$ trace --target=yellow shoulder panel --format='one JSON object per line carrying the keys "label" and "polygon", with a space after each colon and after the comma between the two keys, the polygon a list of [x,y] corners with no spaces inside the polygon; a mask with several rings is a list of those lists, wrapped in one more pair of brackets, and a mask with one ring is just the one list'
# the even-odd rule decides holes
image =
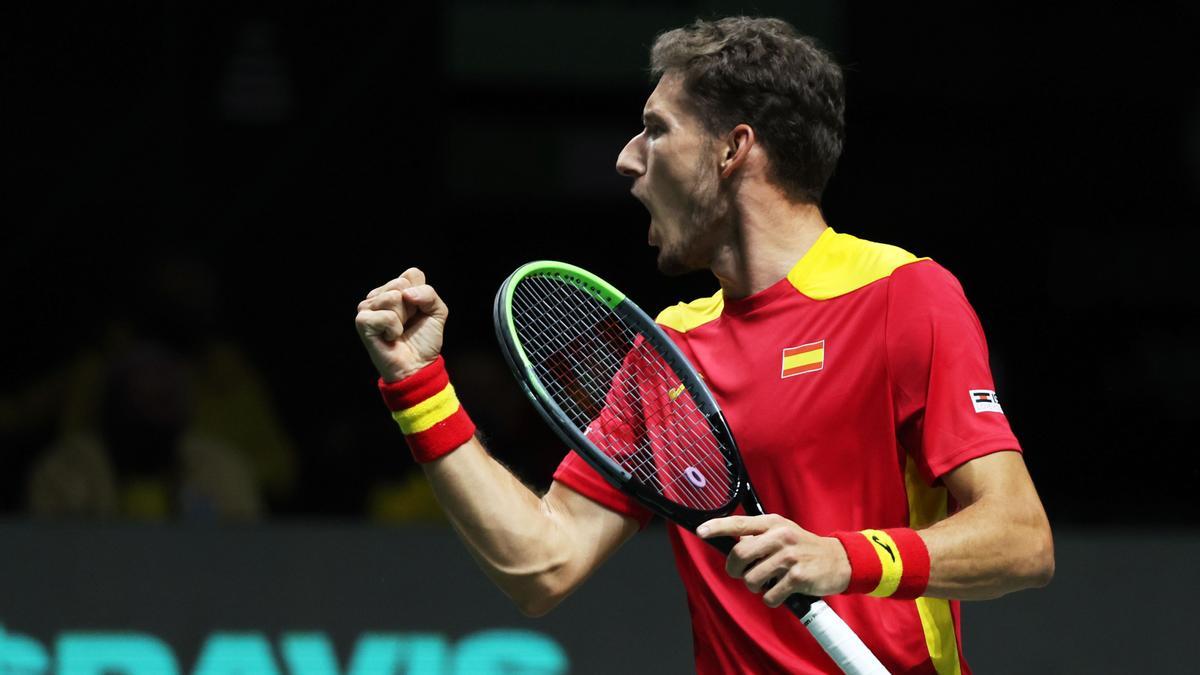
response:
{"label": "yellow shoulder panel", "polygon": [[788,279],[796,289],[808,297],[817,300],[823,300],[846,294],[888,276],[898,267],[922,259],[899,247],[863,240],[848,234],[837,233],[831,228],[827,228],[809,250],[788,274]]}
{"label": "yellow shoulder panel", "polygon": [[687,303],[679,303],[662,310],[655,320],[658,324],[671,328],[679,332],[686,332],[718,318],[721,314],[723,307],[723,295],[719,289],[714,295]]}

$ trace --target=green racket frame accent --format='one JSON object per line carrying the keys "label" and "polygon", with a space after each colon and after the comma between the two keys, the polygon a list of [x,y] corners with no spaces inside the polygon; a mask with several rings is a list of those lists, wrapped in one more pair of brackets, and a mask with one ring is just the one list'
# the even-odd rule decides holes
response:
{"label": "green racket frame accent", "polygon": [[[626,296],[606,281],[577,266],[562,262],[545,260],[531,262],[523,265],[513,272],[506,282],[502,300],[505,307],[511,307],[513,294],[520,281],[530,276],[551,276],[567,282],[590,294],[612,309],[625,300]],[[514,342],[523,365],[532,374],[532,365],[519,341]],[[550,398],[536,377],[530,377],[529,381],[545,398]],[[511,336],[517,334],[511,313],[506,312],[507,328]]]}

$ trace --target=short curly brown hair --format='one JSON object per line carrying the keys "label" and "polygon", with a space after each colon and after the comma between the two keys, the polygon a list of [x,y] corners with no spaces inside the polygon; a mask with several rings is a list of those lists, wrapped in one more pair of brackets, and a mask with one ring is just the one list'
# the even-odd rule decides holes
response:
{"label": "short curly brown hair", "polygon": [[658,35],[651,50],[650,71],[655,82],[667,73],[682,75],[683,87],[709,134],[722,135],[743,122],[753,128],[770,161],[770,177],[792,199],[817,205],[842,151],[845,136],[844,119],[845,95],[842,71],[825,50],[781,19],[738,16],[711,21],[702,20]]}

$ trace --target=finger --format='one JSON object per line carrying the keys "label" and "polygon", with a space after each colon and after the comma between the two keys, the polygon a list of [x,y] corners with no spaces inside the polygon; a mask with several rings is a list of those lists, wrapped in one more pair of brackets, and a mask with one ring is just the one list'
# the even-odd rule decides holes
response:
{"label": "finger", "polygon": [[367,299],[370,299],[386,291],[395,290],[401,291],[414,285],[411,279],[402,275],[402,276],[393,279],[381,286],[374,289],[367,294]]}
{"label": "finger", "polygon": [[425,314],[444,320],[448,314],[448,308],[431,285],[424,284],[407,289],[403,293],[403,298]]}
{"label": "finger", "polygon": [[426,284],[426,277],[423,271],[415,267],[410,267],[401,274],[401,278],[408,279],[412,286],[418,286]]}
{"label": "finger", "polygon": [[773,608],[781,605],[791,595],[796,593],[811,594],[810,590],[813,586],[813,580],[809,578],[809,572],[803,565],[794,564],[789,567],[778,577],[778,581],[763,595],[763,602]]}
{"label": "finger", "polygon": [[754,593],[759,593],[771,586],[770,582],[782,579],[795,562],[794,558],[784,550],[780,549],[771,554],[760,559],[756,565],[746,571],[743,579],[747,587]]}
{"label": "finger", "polygon": [[765,535],[759,536],[751,535],[742,537],[740,541],[734,546],[726,560],[726,571],[733,578],[743,578],[750,568],[779,549],[779,543],[771,537]]}
{"label": "finger", "polygon": [[772,516],[730,516],[711,520],[700,525],[697,529],[697,534],[703,538],[709,538],[719,536],[727,536],[738,537],[763,533],[769,528],[772,522]]}
{"label": "finger", "polygon": [[359,334],[364,338],[377,337],[389,342],[396,340],[403,333],[404,325],[395,311],[387,310],[365,310],[359,312],[356,318],[356,324],[359,330]]}
{"label": "finger", "polygon": [[402,290],[393,289],[384,291],[372,298],[367,299],[361,302],[359,306],[360,311],[365,310],[380,310],[396,312],[402,322],[405,321],[409,313],[405,307],[405,299]]}

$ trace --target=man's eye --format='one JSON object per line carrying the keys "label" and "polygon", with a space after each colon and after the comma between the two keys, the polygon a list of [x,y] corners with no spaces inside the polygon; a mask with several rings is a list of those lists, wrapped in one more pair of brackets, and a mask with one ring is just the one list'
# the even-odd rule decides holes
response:
{"label": "man's eye", "polygon": [[664,128],[658,125],[651,125],[646,127],[646,132],[648,136],[652,137],[656,137],[661,135],[665,130]]}

